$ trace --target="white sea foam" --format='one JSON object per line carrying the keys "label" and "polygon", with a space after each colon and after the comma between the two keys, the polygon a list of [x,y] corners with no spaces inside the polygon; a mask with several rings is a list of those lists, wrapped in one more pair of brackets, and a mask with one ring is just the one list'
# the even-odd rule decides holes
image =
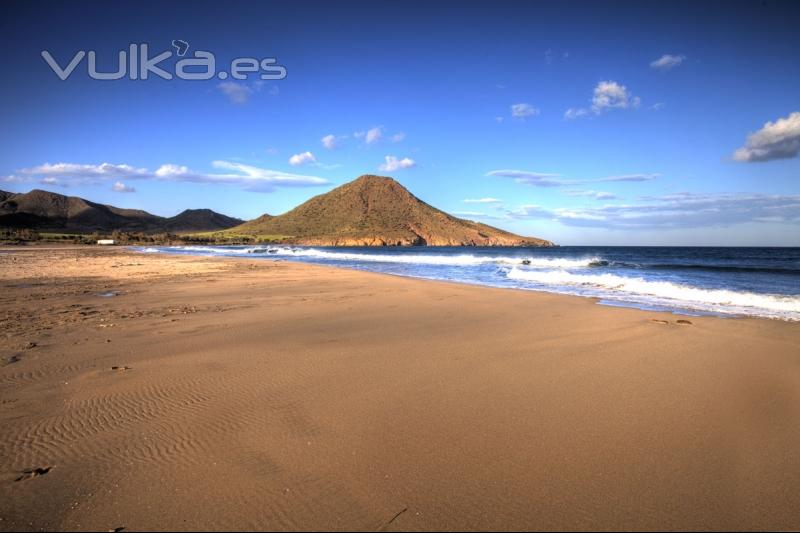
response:
{"label": "white sea foam", "polygon": [[[492,264],[519,265],[524,260],[528,262],[528,267],[539,268],[576,268],[592,266],[602,260],[596,257],[583,259],[515,257],[505,256],[483,256],[471,254],[443,255],[405,253],[391,254],[344,252],[307,248],[275,247],[273,255],[333,261],[354,262],[369,262],[428,265],[457,266],[474,266]],[[245,253],[256,253],[257,248],[250,248],[239,251]]]}
{"label": "white sea foam", "polygon": [[[470,253],[428,253],[404,250],[395,252],[372,249],[362,252],[358,251],[271,245],[264,244],[238,247],[218,246],[191,246],[148,248],[140,250],[146,252],[181,252],[194,254],[292,259],[299,261],[339,264],[380,271],[393,270],[390,265],[408,265],[404,273],[409,276],[458,281],[494,286],[511,286],[593,297],[645,307],[659,307],[736,315],[746,315],[800,321],[800,296],[768,294],[721,289],[709,289],[682,283],[608,273],[602,273],[606,267],[614,268],[613,264],[601,257],[566,258],[558,257],[493,256]],[[414,265],[427,268],[415,270]]]}
{"label": "white sea foam", "polygon": [[562,292],[569,292],[618,300],[669,306],[719,313],[760,316],[790,320],[800,320],[800,297],[771,294],[763,294],[716,289],[706,289],[664,281],[647,280],[639,277],[625,277],[612,274],[577,274],[562,270],[537,271],[513,267],[507,274],[507,278],[518,281],[530,282],[545,288],[560,288]]}

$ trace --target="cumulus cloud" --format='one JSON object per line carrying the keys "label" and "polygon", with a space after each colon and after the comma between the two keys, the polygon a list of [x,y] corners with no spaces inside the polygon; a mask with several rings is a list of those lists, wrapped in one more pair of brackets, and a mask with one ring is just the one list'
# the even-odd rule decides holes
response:
{"label": "cumulus cloud", "polygon": [[321,142],[324,147],[329,150],[333,150],[339,148],[340,146],[339,138],[332,134],[324,136],[321,140]]}
{"label": "cumulus cloud", "polygon": [[123,182],[118,181],[113,184],[112,189],[114,192],[127,193],[132,193],[136,192],[136,189],[123,183]]}
{"label": "cumulus cloud", "polygon": [[664,54],[659,59],[655,60],[650,63],[650,67],[654,69],[664,71],[669,70],[676,67],[680,65],[685,61],[686,57],[682,55],[678,55]]}
{"label": "cumulus cloud", "polygon": [[746,141],[745,146],[736,150],[733,156],[735,160],[743,162],[763,162],[778,159],[784,159],[796,157],[800,152],[800,112],[792,112],[787,117],[781,118],[773,122],[768,122],[759,130],[749,135]]}
{"label": "cumulus cloud", "polygon": [[523,120],[540,114],[540,110],[528,103],[518,103],[510,106],[511,112],[511,116],[516,119]]}
{"label": "cumulus cloud", "polygon": [[365,142],[368,144],[372,144],[378,141],[382,138],[383,134],[383,127],[375,127],[368,130],[365,135]]}
{"label": "cumulus cloud", "polygon": [[600,81],[594,90],[591,108],[595,114],[599,114],[609,109],[618,108],[624,109],[631,107],[638,107],[640,104],[640,99],[630,94],[625,86],[613,81]]}
{"label": "cumulus cloud", "polygon": [[252,88],[243,83],[229,81],[227,82],[223,82],[217,85],[217,87],[232,103],[239,104],[247,103],[253,92]]}
{"label": "cumulus cloud", "polygon": [[400,159],[392,155],[387,155],[385,158],[385,162],[379,166],[379,171],[391,172],[404,169],[412,168],[417,165],[415,161],[407,157]]}
{"label": "cumulus cloud", "polygon": [[327,180],[320,177],[295,174],[225,161],[213,161],[211,167],[227,172],[196,172],[186,166],[169,163],[162,164],[154,171],[123,164],[119,165],[106,163],[99,164],[51,163],[20,170],[19,174],[27,181],[40,180],[49,184],[70,185],[92,185],[127,180],[151,180],[236,185],[252,191],[269,192],[281,187],[315,186],[328,184]]}
{"label": "cumulus cloud", "polygon": [[564,117],[567,119],[574,119],[592,115],[598,116],[612,109],[625,109],[636,108],[640,106],[641,102],[640,98],[631,94],[625,86],[614,81],[601,81],[594,87],[590,108],[571,108],[566,111]]}
{"label": "cumulus cloud", "polygon": [[499,203],[502,201],[496,198],[488,197],[476,199],[464,199],[463,202],[465,203],[478,204],[482,204]]}
{"label": "cumulus cloud", "polygon": [[317,161],[316,157],[310,151],[306,151],[301,153],[292,155],[289,159],[289,164],[293,166],[298,166],[310,163],[316,163]]}

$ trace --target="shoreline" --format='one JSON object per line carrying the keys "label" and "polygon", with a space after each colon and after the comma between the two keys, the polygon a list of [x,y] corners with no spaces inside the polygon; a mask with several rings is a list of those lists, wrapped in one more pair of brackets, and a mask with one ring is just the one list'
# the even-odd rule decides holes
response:
{"label": "shoreline", "polygon": [[[391,272],[378,272],[365,268],[360,268],[353,266],[330,264],[320,264],[278,256],[273,259],[267,256],[254,258],[250,258],[246,256],[225,256],[210,254],[187,254],[166,250],[158,250],[157,253],[178,256],[202,257],[213,258],[285,261],[304,265],[319,266],[325,268],[339,268],[361,272],[392,276],[416,280],[458,284],[470,286],[548,294],[588,299],[598,305],[639,310],[646,312],[659,312],[686,317],[711,317],[729,319],[744,319],[748,318],[783,321],[791,323],[800,322],[800,318],[790,318],[775,316],[697,309],[676,305],[653,303],[640,303],[623,297],[618,300],[608,296],[599,296],[573,293],[534,287],[505,286],[466,279],[457,280],[398,274]],[[127,246],[127,250],[135,253],[144,253],[153,246]],[[216,245],[201,245],[201,247],[219,247]],[[163,246],[160,248],[170,248],[173,246]]]}
{"label": "shoreline", "polygon": [[0,257],[0,300],[3,305],[0,351],[0,530],[71,529],[389,529],[794,529],[800,520],[800,328],[793,322],[752,318],[691,317],[681,325],[673,314],[599,305],[585,297],[426,280],[295,262],[140,253],[117,248],[23,249]]}

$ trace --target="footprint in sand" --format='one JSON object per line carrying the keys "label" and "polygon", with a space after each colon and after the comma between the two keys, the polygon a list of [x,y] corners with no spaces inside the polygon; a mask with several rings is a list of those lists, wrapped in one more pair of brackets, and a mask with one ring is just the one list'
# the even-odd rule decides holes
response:
{"label": "footprint in sand", "polygon": [[36,468],[23,470],[21,474],[15,481],[18,482],[23,481],[37,477],[45,475],[51,471],[52,467],[38,467]]}
{"label": "footprint in sand", "polygon": [[666,320],[656,319],[650,319],[650,323],[651,322],[659,324],[667,325],[670,323]]}
{"label": "footprint in sand", "polygon": [[684,325],[692,325],[692,322],[688,320],[684,319],[680,319],[676,321],[677,324]]}

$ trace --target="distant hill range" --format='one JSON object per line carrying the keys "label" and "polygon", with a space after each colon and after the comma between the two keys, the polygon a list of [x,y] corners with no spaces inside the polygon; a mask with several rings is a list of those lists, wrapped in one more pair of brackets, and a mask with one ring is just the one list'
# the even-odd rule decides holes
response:
{"label": "distant hill range", "polygon": [[180,234],[202,233],[209,238],[235,239],[252,238],[263,241],[323,246],[554,246],[551,242],[533,237],[524,237],[480,223],[454,217],[423,202],[392,178],[372,175],[364,175],[327,193],[315,197],[286,213],[278,216],[265,215],[248,222],[226,216],[207,209],[187,210],[172,218],[160,217],[141,210],[124,209],[41,190],[18,194],[0,191],[0,227],[25,228],[41,231],[82,233],[119,231],[152,233],[165,232]]}
{"label": "distant hill range", "polygon": [[304,245],[339,246],[431,245],[436,246],[554,246],[551,242],[538,238],[524,237],[483,224],[454,217],[423,202],[392,178],[372,175],[364,175],[327,193],[315,197],[283,215],[275,216],[265,215],[230,229],[223,233],[253,236]]}
{"label": "distant hill range", "polygon": [[187,210],[174,217],[167,218],[154,215],[142,210],[126,209],[95,203],[81,198],[68,196],[41,190],[34,190],[27,193],[11,193],[0,190],[0,227],[23,228],[45,231],[84,233],[118,231],[153,233],[161,232],[180,233],[216,231],[222,230],[241,224],[243,220],[226,216],[207,209]]}

